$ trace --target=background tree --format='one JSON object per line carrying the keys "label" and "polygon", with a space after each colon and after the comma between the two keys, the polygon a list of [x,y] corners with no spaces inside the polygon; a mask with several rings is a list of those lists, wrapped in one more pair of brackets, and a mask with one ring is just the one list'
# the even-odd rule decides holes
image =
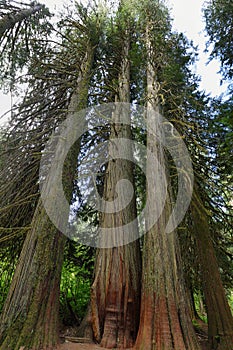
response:
{"label": "background tree", "polygon": [[[214,175],[218,182],[216,186],[219,190],[212,200],[216,206],[210,211],[213,212],[211,230],[214,232],[213,237],[216,252],[221,269],[229,271],[222,274],[223,280],[226,284],[226,280],[230,279],[232,262],[231,240],[232,234],[232,207],[231,203],[232,199],[232,160],[232,99],[231,95],[232,89],[231,84],[232,76],[233,59],[231,47],[232,41],[233,19],[232,21],[233,7],[231,1],[219,1],[217,0],[208,2],[203,9],[206,23],[206,31],[208,36],[207,47],[211,49],[210,58],[219,58],[221,65],[221,72],[225,80],[230,83],[229,89],[225,95],[229,97],[224,101],[220,98],[212,102],[212,117],[209,122],[209,127],[210,133],[209,142],[212,154],[211,169],[213,169]],[[210,340],[217,348],[221,348],[221,343],[226,343],[224,349],[231,346],[233,338],[233,330],[232,317],[229,311],[222,311],[221,324],[217,319],[217,314],[221,314],[220,309],[218,313],[209,318],[209,336]],[[213,222],[213,218],[218,216],[221,211],[221,207],[224,207],[224,221],[220,217]],[[224,302],[218,303],[223,309]],[[217,297],[221,294],[216,292],[215,296]],[[216,227],[219,227],[218,231],[216,234]],[[224,317],[229,318],[224,321]],[[211,304],[214,304],[212,299]]]}
{"label": "background tree", "polygon": [[213,48],[211,52],[211,58],[219,58],[221,63],[222,67],[221,71],[225,77],[232,78],[233,74],[232,68],[233,66],[232,43],[233,14],[233,6],[231,0],[209,0],[203,9],[206,23],[206,31],[208,35],[208,39],[207,46],[213,45]]}
{"label": "background tree", "polygon": [[193,219],[194,228],[196,236],[197,245],[200,262],[202,278],[202,282],[207,309],[208,325],[208,335],[210,348],[225,349],[231,348],[233,337],[233,319],[222,283],[219,271],[215,253],[211,238],[208,220],[207,216],[205,212],[206,210],[197,192],[195,190],[193,197],[191,208]]}

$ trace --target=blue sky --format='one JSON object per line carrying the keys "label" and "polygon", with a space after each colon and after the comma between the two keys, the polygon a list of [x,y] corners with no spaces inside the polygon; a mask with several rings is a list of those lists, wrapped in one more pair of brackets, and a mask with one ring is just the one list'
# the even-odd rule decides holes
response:
{"label": "blue sky", "polygon": [[[195,45],[198,45],[199,49],[199,60],[194,68],[195,73],[201,77],[200,88],[213,95],[214,96],[218,95],[226,90],[226,85],[220,86],[221,75],[217,74],[219,68],[219,64],[216,60],[206,65],[209,55],[204,53],[206,40],[204,32],[204,22],[202,16],[202,7],[205,0],[167,0],[168,7],[171,8],[171,14],[174,19],[173,25],[174,29],[180,32],[184,32],[188,38],[193,40]],[[5,95],[0,90],[0,115],[10,108],[10,97]],[[57,9],[66,1],[62,0],[40,0],[48,6],[53,10]]]}

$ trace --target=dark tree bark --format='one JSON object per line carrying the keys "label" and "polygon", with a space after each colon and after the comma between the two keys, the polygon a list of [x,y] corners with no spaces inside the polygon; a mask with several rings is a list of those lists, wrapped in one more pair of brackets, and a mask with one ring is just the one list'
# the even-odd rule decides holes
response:
{"label": "dark tree bark", "polygon": [[208,218],[204,206],[196,188],[194,194],[191,209],[194,225],[194,230],[196,237],[197,247],[201,271],[203,288],[206,306],[207,307],[208,327],[208,336],[210,349],[225,350],[233,349],[233,319],[223,286],[221,279],[217,261],[209,229]]}
{"label": "dark tree bark", "polygon": [[6,301],[1,316],[0,333],[1,339],[1,349],[19,349],[21,345],[29,349],[53,349],[58,341],[58,331],[59,321],[58,317],[59,301],[59,287],[65,237],[57,232],[50,222],[42,205],[40,200],[32,222],[32,231],[27,235]]}
{"label": "dark tree bark", "polygon": [[[147,140],[147,147],[149,151],[153,153],[158,162],[156,165],[150,159],[149,153],[147,159],[147,196],[148,210],[146,218],[146,227],[148,232],[145,236],[143,251],[142,284],[140,326],[134,350],[195,350],[199,349],[198,343],[192,324],[186,297],[179,245],[176,232],[166,233],[166,225],[171,213],[172,193],[170,180],[168,171],[169,167],[161,141],[163,138],[162,125],[159,119],[160,110],[158,99],[158,84],[156,78],[156,70],[153,64],[154,51],[150,38],[150,29],[148,26],[146,31],[147,65],[147,125],[148,129]],[[156,213],[159,212],[159,206],[163,196],[161,182],[159,182],[159,176],[166,176],[167,184],[167,195],[163,211],[156,223],[151,228],[151,221]],[[157,173],[158,178],[154,178]]]}
{"label": "dark tree bark", "polygon": [[[107,213],[101,213],[100,222],[100,226],[104,228],[115,228],[116,238],[115,244],[110,243],[113,248],[102,248],[97,251],[94,282],[91,289],[91,301],[92,321],[94,337],[101,346],[109,349],[116,348],[127,348],[132,347],[135,341],[138,327],[140,291],[140,277],[141,267],[139,241],[135,241],[139,236],[137,223],[131,228],[132,232],[130,232],[123,226],[131,222],[136,218],[136,206],[135,195],[132,200],[123,210],[115,208],[115,212],[111,214]],[[134,185],[133,171],[133,167],[132,163],[124,159],[114,159],[109,161],[106,171],[104,187],[104,199],[109,202],[113,202],[117,198],[119,203],[123,203],[125,194],[122,189],[117,190],[116,195],[116,185],[120,180],[125,179]],[[119,81],[118,94],[116,97],[116,102],[130,102],[130,64],[129,60],[130,40],[130,35],[127,29],[124,34],[124,38],[122,54],[122,60],[118,77]],[[124,138],[130,141],[132,138],[130,125],[125,125],[120,121],[120,117],[124,112],[125,120],[130,123],[130,114],[128,106],[120,107],[116,106],[116,110],[113,113],[110,140]],[[118,240],[118,233],[125,235],[127,241],[128,235],[134,236],[134,241],[126,245],[123,240]],[[125,154],[132,155],[131,145],[125,149]],[[104,243],[108,246],[108,237]],[[110,141],[110,148],[112,144]]]}
{"label": "dark tree bark", "polygon": [[[18,350],[22,345],[25,349],[36,350],[43,349],[54,350],[58,342],[59,310],[59,289],[64,247],[65,243],[65,238],[52,223],[47,215],[40,198],[31,225],[31,231],[26,237],[20,257],[0,320],[0,338],[1,350]],[[91,74],[94,52],[94,47],[90,41],[87,41],[86,55],[85,55],[79,75],[75,92],[73,93],[67,114],[67,120],[87,105],[88,88]],[[63,187],[68,201],[70,201],[72,196],[74,176],[77,164],[77,158],[79,151],[80,142],[77,141],[68,154],[66,158],[63,171]],[[64,143],[70,140],[64,140],[63,144],[55,150],[56,154],[60,156],[66,147]],[[54,192],[53,183],[49,183],[45,186],[50,186]],[[80,123],[79,128],[85,127]],[[67,224],[69,213],[67,213]],[[56,208],[52,209],[56,212]]]}

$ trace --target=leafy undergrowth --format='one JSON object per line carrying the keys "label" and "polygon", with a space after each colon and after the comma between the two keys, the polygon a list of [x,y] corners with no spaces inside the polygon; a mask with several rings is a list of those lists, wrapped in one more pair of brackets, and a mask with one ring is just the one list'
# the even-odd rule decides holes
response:
{"label": "leafy undergrowth", "polygon": [[94,250],[90,247],[78,245],[71,241],[67,241],[64,257],[64,261],[62,271],[60,289],[60,312],[62,324],[68,327],[79,325],[85,314],[90,297],[90,288],[92,279],[94,263]]}

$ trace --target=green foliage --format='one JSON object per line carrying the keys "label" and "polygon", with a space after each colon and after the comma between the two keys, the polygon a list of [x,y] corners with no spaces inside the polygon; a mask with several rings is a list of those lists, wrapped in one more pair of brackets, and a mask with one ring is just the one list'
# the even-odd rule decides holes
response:
{"label": "green foliage", "polygon": [[208,132],[208,144],[211,155],[210,163],[209,163],[213,173],[213,184],[215,193],[212,197],[212,207],[210,210],[212,214],[210,220],[210,225],[217,258],[223,283],[226,289],[231,291],[233,280],[233,253],[232,246],[233,228],[232,221],[233,209],[232,205],[233,173],[233,125],[232,121],[233,111],[233,102],[231,97],[228,101],[223,101],[219,98],[212,101],[210,111],[211,109],[211,118],[208,119],[208,124],[207,128]]}
{"label": "green foliage", "polygon": [[203,303],[203,297],[200,292],[198,293],[194,293],[194,297],[195,307],[196,310],[200,319],[206,323],[208,322],[207,317],[207,315],[204,304]]}
{"label": "green foliage", "polygon": [[[12,258],[10,253],[10,257],[9,255],[9,250],[8,252],[0,250],[0,314],[1,312],[10,287],[10,285],[15,267],[16,259]],[[5,256],[2,255],[5,254]]]}
{"label": "green foliage", "polygon": [[212,108],[214,109],[214,118],[210,120],[210,124],[209,126],[213,134],[213,141],[212,143],[216,151],[216,165],[218,168],[218,172],[220,176],[221,180],[227,182],[228,184],[232,184],[233,178],[232,176],[233,172],[233,116],[233,97],[226,101],[217,100],[213,102]]}
{"label": "green foliage", "polygon": [[231,310],[233,316],[233,291],[231,291],[229,297],[228,296],[229,303]]}
{"label": "green foliage", "polygon": [[[15,22],[15,24],[10,28],[6,30],[0,38],[0,86],[7,91],[12,88],[19,73],[24,68],[28,68],[28,64],[33,57],[40,57],[47,48],[48,44],[47,39],[52,30],[52,26],[49,20],[52,16],[47,8],[42,4],[40,10],[27,16],[21,20]],[[15,17],[20,11],[29,10],[35,6],[35,3],[26,2],[20,3],[13,0],[0,4],[0,19],[8,16]]]}
{"label": "green foliage", "polygon": [[220,59],[222,66],[222,71],[226,77],[233,78],[233,52],[232,48],[233,30],[233,4],[232,0],[209,0],[204,10],[204,14],[206,22],[206,30],[209,37],[208,45],[211,47],[213,46],[211,57],[216,57]]}
{"label": "green foliage", "polygon": [[66,247],[65,254],[65,258],[62,271],[60,290],[60,311],[62,320],[65,325],[70,325],[79,324],[84,316],[89,300],[91,283],[94,264],[94,251],[89,247],[81,246],[76,244],[71,241],[68,241]]}

